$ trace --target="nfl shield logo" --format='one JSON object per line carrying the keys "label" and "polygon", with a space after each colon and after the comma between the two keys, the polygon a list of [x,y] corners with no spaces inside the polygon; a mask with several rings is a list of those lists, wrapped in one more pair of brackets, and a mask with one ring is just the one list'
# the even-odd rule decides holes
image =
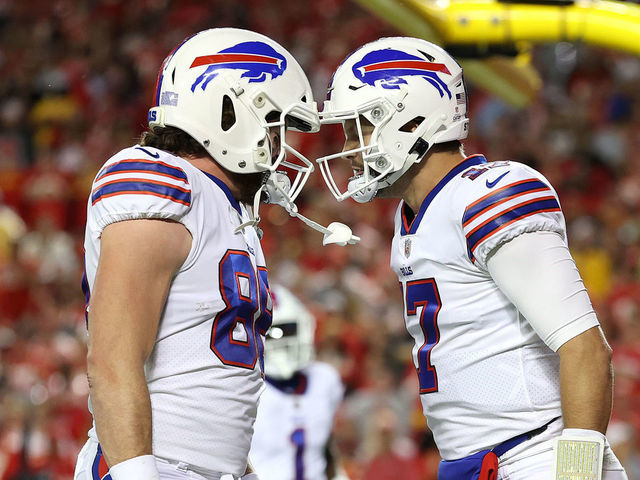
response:
{"label": "nfl shield logo", "polygon": [[411,239],[407,238],[405,241],[404,246],[404,253],[406,258],[408,258],[410,256],[411,250]]}

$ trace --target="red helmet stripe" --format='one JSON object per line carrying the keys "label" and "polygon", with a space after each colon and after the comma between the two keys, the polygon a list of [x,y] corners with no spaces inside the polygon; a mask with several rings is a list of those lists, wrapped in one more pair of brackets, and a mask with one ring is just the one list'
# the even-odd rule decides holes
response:
{"label": "red helmet stripe", "polygon": [[279,59],[267,56],[251,54],[231,53],[222,53],[197,57],[196,57],[190,67],[191,68],[197,67],[199,66],[223,63],[240,62],[250,62],[267,63],[277,65],[280,61]]}
{"label": "red helmet stripe", "polygon": [[424,61],[414,60],[394,60],[368,65],[364,67],[365,72],[389,69],[413,69],[427,71],[436,71],[451,75],[451,74],[446,65],[439,63],[432,63]]}

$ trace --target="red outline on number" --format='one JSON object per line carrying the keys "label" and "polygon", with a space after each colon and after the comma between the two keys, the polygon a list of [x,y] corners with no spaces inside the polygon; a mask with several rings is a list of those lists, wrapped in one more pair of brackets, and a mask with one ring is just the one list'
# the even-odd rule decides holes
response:
{"label": "red outline on number", "polygon": [[[229,249],[219,262],[219,290],[225,305],[225,309],[219,312],[214,318],[210,340],[210,348],[223,364],[228,365],[236,366],[253,370],[258,359],[256,339],[254,337],[254,345],[256,354],[252,364],[248,364],[240,362],[225,360],[215,346],[216,331],[218,324],[218,319],[230,310],[230,303],[226,297],[223,283],[222,266],[230,254],[237,254],[245,256],[251,261],[251,259],[248,252],[240,250],[233,250]],[[255,313],[260,310],[260,303],[259,292],[256,284],[257,299],[256,308],[253,312],[251,321],[255,325]],[[255,330],[252,326],[251,333]],[[237,272],[235,272],[237,282]],[[241,293],[238,291],[239,298]],[[230,335],[233,331],[231,328]]]}
{"label": "red outline on number", "polygon": [[[251,302],[251,288],[250,275],[248,275],[242,272],[235,272],[235,273],[238,295],[240,299],[249,302]],[[242,294],[242,290],[240,287],[240,281],[239,277],[241,277],[246,278],[249,282],[249,297],[247,297]]]}
{"label": "red outline on number", "polygon": [[[262,282],[260,272],[263,271],[268,275],[268,268],[259,266],[257,268],[257,280],[258,284],[257,286],[259,301],[259,307],[261,311],[261,317],[268,314],[272,320],[273,312],[273,300],[270,289],[268,286],[268,279],[265,283],[265,289],[267,294],[272,300],[272,308],[268,309],[268,301],[265,297],[264,301],[265,307],[263,312],[262,307],[262,301],[261,288]],[[267,331],[271,325],[265,330],[259,329],[256,335],[255,329],[258,322],[254,320],[254,335],[256,340],[255,345],[257,358],[261,357],[258,342],[262,345],[263,356],[264,358],[264,343],[261,336],[265,336]],[[264,379],[264,370],[262,373]]]}
{"label": "red outline on number", "polygon": [[428,337],[424,327],[424,314],[428,304],[428,301],[415,302],[413,311],[409,309],[408,293],[409,285],[425,284],[429,283],[433,285],[433,290],[437,298],[437,308],[433,315],[433,323],[436,334],[436,340],[428,351],[426,360],[427,366],[427,370],[433,372],[435,383],[434,387],[427,389],[420,388],[420,394],[438,392],[438,376],[435,368],[431,363],[430,357],[432,349],[439,343],[440,337],[439,329],[437,323],[437,317],[442,305],[441,300],[435,279],[429,279],[406,282],[405,292],[405,303],[407,310],[407,315],[416,315],[418,306],[422,305],[423,307],[420,318],[420,327],[424,336],[425,340],[423,344],[418,350],[416,357],[418,362],[417,372],[419,377],[421,371],[420,366],[420,354],[427,345]]}

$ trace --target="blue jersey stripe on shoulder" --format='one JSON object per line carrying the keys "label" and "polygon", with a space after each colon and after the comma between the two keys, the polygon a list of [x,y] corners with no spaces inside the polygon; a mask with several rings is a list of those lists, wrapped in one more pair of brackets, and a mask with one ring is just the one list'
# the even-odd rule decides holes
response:
{"label": "blue jersey stripe on shoulder", "polygon": [[518,220],[534,214],[553,211],[561,211],[558,201],[554,198],[547,198],[545,199],[538,199],[524,203],[512,209],[502,213],[490,219],[468,234],[466,234],[468,251],[470,255],[478,244],[499,230]]}
{"label": "blue jersey stripe on shoulder", "polygon": [[466,224],[501,201],[523,194],[538,191],[551,190],[543,181],[532,179],[507,185],[481,198],[477,201],[467,207],[462,219],[463,225]]}
{"label": "blue jersey stripe on shoulder", "polygon": [[123,180],[106,184],[95,191],[91,198],[92,205],[104,198],[111,196],[123,194],[149,194],[169,199],[178,203],[190,206],[191,200],[191,192],[171,186],[168,184],[157,183],[142,181],[131,181]]}
{"label": "blue jersey stripe on shoulder", "polygon": [[133,172],[146,171],[153,173],[158,173],[170,176],[181,180],[188,181],[188,178],[185,172],[181,169],[162,162],[137,159],[129,159],[120,161],[108,166],[102,170],[96,180],[99,180],[109,174],[116,173],[125,173],[129,171]]}

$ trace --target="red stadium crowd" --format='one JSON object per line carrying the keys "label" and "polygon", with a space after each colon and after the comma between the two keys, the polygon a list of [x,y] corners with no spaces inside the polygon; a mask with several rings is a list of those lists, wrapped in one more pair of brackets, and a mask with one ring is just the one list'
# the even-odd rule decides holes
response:
{"label": "red stadium crowd", "polygon": [[[81,284],[86,201],[92,179],[103,162],[120,149],[135,143],[145,124],[158,67],[167,52],[189,34],[213,26],[236,26],[262,32],[288,47],[307,72],[320,104],[332,69],[354,48],[377,37],[400,34],[349,0],[298,1],[273,0],[213,1],[139,0],[37,0],[0,3],[0,479],[71,480],[76,458],[90,425],[85,370],[86,334]],[[483,153],[491,160],[514,159],[538,168],[557,188],[567,221],[570,246],[614,351],[615,405],[608,437],[632,480],[640,480],[640,89],[640,58],[577,45],[559,44],[537,47],[533,60],[545,83],[537,99],[526,109],[514,110],[493,96],[470,86],[472,131],[465,145],[468,153]],[[410,361],[411,343],[402,319],[402,301],[388,255],[395,201],[378,202],[357,208],[350,201],[337,205],[318,174],[314,174],[299,202],[301,213],[322,223],[337,220],[348,223],[363,241],[356,247],[321,247],[321,236],[290,217],[280,207],[262,207],[263,246],[270,270],[270,281],[287,285],[309,305],[319,320],[316,334],[318,357],[337,366],[348,389],[334,431],[342,461],[351,478],[434,480],[439,458],[421,413],[415,371]],[[328,128],[316,136],[300,136],[298,148],[311,158],[341,149],[342,131]]]}

